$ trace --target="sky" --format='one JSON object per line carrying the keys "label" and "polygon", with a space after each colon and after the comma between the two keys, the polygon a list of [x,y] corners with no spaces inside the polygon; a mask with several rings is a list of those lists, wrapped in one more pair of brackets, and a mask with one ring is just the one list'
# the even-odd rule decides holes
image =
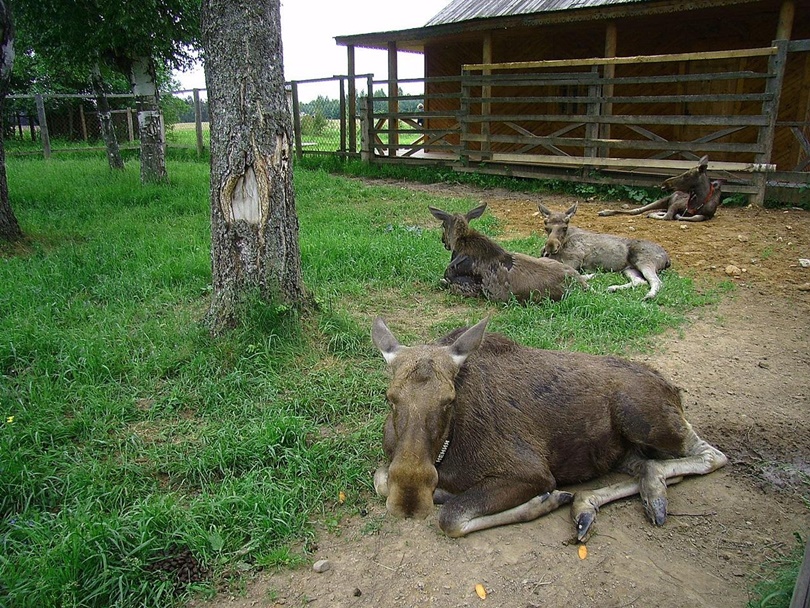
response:
{"label": "sky", "polygon": [[[281,22],[285,80],[303,80],[347,74],[347,51],[345,46],[337,46],[334,36],[397,30],[421,27],[448,4],[450,0],[408,0],[402,1],[380,0],[281,0]],[[385,80],[387,76],[387,52],[382,50],[359,49],[355,49],[355,73],[360,74],[373,73],[376,80]],[[398,53],[398,70],[400,78],[418,78],[423,76],[423,56],[411,53]],[[316,85],[301,85],[300,91],[301,101],[308,101],[320,94],[337,99],[337,88],[336,84]],[[174,74],[184,89],[205,88],[204,71],[200,66],[190,72]]]}

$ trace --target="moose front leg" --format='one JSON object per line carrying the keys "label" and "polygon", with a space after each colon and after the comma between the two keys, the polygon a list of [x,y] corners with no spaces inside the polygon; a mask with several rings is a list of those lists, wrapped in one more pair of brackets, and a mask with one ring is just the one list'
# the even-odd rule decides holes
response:
{"label": "moose front leg", "polygon": [[510,479],[488,478],[462,493],[447,499],[439,514],[439,526],[449,536],[455,538],[464,536],[472,532],[503,525],[530,521],[549,513],[573,500],[573,494],[557,490],[538,492],[537,484],[516,481]]}

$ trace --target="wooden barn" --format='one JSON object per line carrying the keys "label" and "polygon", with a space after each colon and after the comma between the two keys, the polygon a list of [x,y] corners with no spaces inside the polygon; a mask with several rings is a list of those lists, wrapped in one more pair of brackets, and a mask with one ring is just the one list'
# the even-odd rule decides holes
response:
{"label": "wooden barn", "polygon": [[[702,154],[709,154],[711,173],[726,180],[725,191],[750,194],[755,202],[762,202],[767,188],[791,186],[805,191],[810,183],[810,0],[453,0],[422,28],[336,37],[336,42],[348,48],[349,116],[361,116],[363,157],[373,162],[447,162],[462,171],[480,171],[520,176],[650,185],[693,165]],[[358,47],[380,49],[388,54],[387,96],[367,105],[356,99],[355,51]],[[397,93],[404,82],[397,76],[397,52],[422,53],[425,59],[424,95],[407,96]],[[400,112],[402,99],[419,97],[425,107],[419,112]],[[369,77],[367,90],[379,85]]]}

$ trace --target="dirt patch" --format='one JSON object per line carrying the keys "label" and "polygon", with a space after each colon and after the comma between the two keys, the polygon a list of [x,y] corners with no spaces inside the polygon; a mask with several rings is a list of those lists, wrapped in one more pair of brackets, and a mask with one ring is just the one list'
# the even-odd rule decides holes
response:
{"label": "dirt patch", "polygon": [[[738,287],[716,307],[695,312],[687,329],[661,337],[654,355],[635,357],[651,364],[683,389],[687,415],[699,433],[730,456],[730,465],[712,475],[687,480],[669,490],[670,519],[662,529],[648,524],[638,498],[614,502],[600,512],[585,560],[579,557],[567,508],[533,522],[482,531],[454,541],[442,535],[433,516],[424,521],[399,521],[386,516],[382,500],[371,500],[367,513],[342,521],[339,533],[321,532],[313,560],[328,559],[332,568],[317,574],[309,567],[258,576],[241,595],[222,594],[205,606],[299,606],[328,607],[449,606],[531,607],[535,606],[640,607],[741,607],[748,601],[748,588],[765,558],[786,553],[796,542],[793,535],[810,531],[810,312],[810,269],[800,268],[799,259],[810,257],[810,212],[722,207],[713,221],[690,225],[639,218],[598,218],[595,212],[609,204],[582,202],[574,224],[591,229],[658,241],[671,253],[674,270],[702,281],[732,280]],[[516,194],[505,191],[419,186],[434,193],[485,200],[509,237],[541,231],[540,219],[534,215],[538,200],[551,207],[570,206],[575,198]],[[488,591],[484,601],[475,592],[477,583]]]}

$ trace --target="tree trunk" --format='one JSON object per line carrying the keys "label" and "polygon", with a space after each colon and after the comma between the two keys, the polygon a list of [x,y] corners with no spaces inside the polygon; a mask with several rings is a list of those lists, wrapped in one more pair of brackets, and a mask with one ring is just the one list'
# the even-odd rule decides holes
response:
{"label": "tree trunk", "polygon": [[130,68],[130,79],[133,93],[136,97],[141,155],[141,181],[145,183],[166,181],[168,177],[165,164],[165,151],[164,147],[162,123],[154,62],[150,57],[141,57],[132,61]]}
{"label": "tree trunk", "polygon": [[108,161],[111,169],[123,170],[124,166],[112,120],[112,115],[110,109],[108,100],[104,88],[104,82],[98,64],[96,64],[92,70],[91,75],[92,86],[95,94],[100,126],[101,135],[105,143]]}
{"label": "tree trunk", "polygon": [[[11,15],[10,7],[5,0],[0,0],[0,50],[0,120],[3,115],[3,109],[13,65],[14,55],[13,43],[14,39],[14,33]],[[21,239],[23,235],[17,220],[10,205],[5,162],[4,139],[4,129],[0,127],[0,240],[13,241]]]}
{"label": "tree trunk", "polygon": [[213,296],[207,319],[209,328],[216,333],[233,326],[239,318],[238,305],[245,294],[258,290],[265,300],[300,309],[308,304],[302,280],[298,233],[299,229],[292,183],[291,126],[284,85],[279,0],[257,3],[235,3],[229,0],[204,0],[202,24],[206,79],[211,127],[211,197]]}

